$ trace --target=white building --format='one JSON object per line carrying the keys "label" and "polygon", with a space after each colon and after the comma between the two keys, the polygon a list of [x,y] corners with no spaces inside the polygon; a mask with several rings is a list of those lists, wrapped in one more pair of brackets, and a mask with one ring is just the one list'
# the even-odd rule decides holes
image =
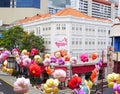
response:
{"label": "white building", "polygon": [[[37,36],[42,35],[45,41],[46,50],[45,48],[45,51],[46,53],[53,54],[53,52],[58,51],[56,50],[64,49],[68,50],[68,54],[71,56],[76,56],[78,59],[79,61],[79,57],[81,53],[86,53],[90,56],[93,52],[97,52],[98,54],[98,59],[101,58],[102,52],[103,49],[104,51],[104,56],[105,54],[104,60],[106,63],[107,59],[107,47],[110,45],[111,41],[109,37],[108,33],[111,29],[112,21],[98,18],[94,18],[86,15],[87,14],[82,13],[79,11],[74,9],[68,8],[65,9],[57,13],[52,15],[48,14],[42,15],[37,15],[33,17],[29,17],[18,22],[17,24],[22,26],[26,32],[33,32],[34,30],[34,34]],[[89,61],[91,61],[90,59]]]}

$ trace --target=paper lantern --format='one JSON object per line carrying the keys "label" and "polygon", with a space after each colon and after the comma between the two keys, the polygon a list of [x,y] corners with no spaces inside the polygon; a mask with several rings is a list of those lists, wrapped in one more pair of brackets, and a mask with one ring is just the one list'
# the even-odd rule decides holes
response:
{"label": "paper lantern", "polygon": [[50,65],[50,59],[49,58],[45,58],[43,62],[44,66],[46,66],[46,67]]}
{"label": "paper lantern", "polygon": [[39,66],[36,64],[31,64],[29,68],[29,72],[31,76],[36,77],[40,77],[41,71],[42,73],[40,66]]}
{"label": "paper lantern", "polygon": [[70,56],[66,55],[64,56],[65,60],[66,61],[70,61]]}
{"label": "paper lantern", "polygon": [[52,69],[51,71],[50,66],[46,67],[45,68],[46,72],[48,75],[52,75]]}
{"label": "paper lantern", "polygon": [[91,56],[92,60],[95,60],[97,57],[97,53],[92,53]]}
{"label": "paper lantern", "polygon": [[65,63],[65,62],[64,58],[59,58],[58,61],[59,66],[60,65],[64,65]]}
{"label": "paper lantern", "polygon": [[35,55],[34,57],[34,61],[39,64],[41,62],[41,58],[40,55]]}
{"label": "paper lantern", "polygon": [[72,64],[76,64],[77,62],[77,57],[72,57],[71,56],[70,61]]}
{"label": "paper lantern", "polygon": [[81,54],[80,57],[81,61],[84,62],[88,62],[88,55],[86,54]]}
{"label": "paper lantern", "polygon": [[66,78],[66,72],[65,71],[61,69],[58,69],[53,72],[53,76],[55,79]]}
{"label": "paper lantern", "polygon": [[51,64],[52,63],[56,63],[56,61],[57,61],[55,56],[51,56],[50,59]]}
{"label": "paper lantern", "polygon": [[44,88],[43,86],[45,93],[46,94],[58,94],[58,89],[59,81],[57,79],[53,79],[52,78],[48,79],[44,85]]}
{"label": "paper lantern", "polygon": [[30,85],[30,80],[29,79],[25,79],[24,77],[20,78],[16,78],[18,79],[14,82],[14,91],[18,93],[22,93],[23,94],[28,92]]}
{"label": "paper lantern", "polygon": [[73,76],[68,82],[68,84],[69,88],[74,89],[78,89],[79,88],[82,81],[81,77],[77,76]]}

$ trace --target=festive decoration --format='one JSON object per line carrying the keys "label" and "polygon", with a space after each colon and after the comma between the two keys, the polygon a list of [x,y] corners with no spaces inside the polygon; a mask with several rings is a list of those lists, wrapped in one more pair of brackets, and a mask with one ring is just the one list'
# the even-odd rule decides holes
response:
{"label": "festive decoration", "polygon": [[62,57],[67,56],[67,50],[63,49],[64,50],[60,50],[60,54]]}
{"label": "festive decoration", "polygon": [[22,65],[27,68],[31,65],[31,60],[28,56],[27,58],[23,59]]}
{"label": "festive decoration", "polygon": [[46,66],[46,67],[50,65],[50,59],[49,58],[45,58],[43,62],[44,66]]}
{"label": "festive decoration", "polygon": [[82,88],[81,89],[77,89],[73,90],[77,93],[75,94],[85,94],[84,90]]}
{"label": "festive decoration", "polygon": [[91,89],[93,85],[92,81],[88,80],[89,81],[86,80],[84,81],[85,85],[89,87],[89,89]]}
{"label": "festive decoration", "polygon": [[39,67],[37,64],[31,64],[29,68],[30,75],[36,77],[40,77],[41,71],[40,65]]}
{"label": "festive decoration", "polygon": [[114,83],[113,88],[115,94],[120,94],[120,84]]}
{"label": "festive decoration", "polygon": [[112,73],[113,74],[108,74],[107,78],[108,86],[109,88],[113,88],[114,83],[117,82],[115,83],[120,84],[120,74]]}
{"label": "festive decoration", "polygon": [[83,85],[85,86],[82,86],[82,88],[85,93],[86,94],[90,94],[90,89],[87,85]]}
{"label": "festive decoration", "polygon": [[24,55],[28,55],[28,51],[25,49],[23,50],[22,50],[21,54]]}
{"label": "festive decoration", "polygon": [[51,71],[50,66],[46,67],[45,68],[46,72],[48,75],[52,75],[52,69]]}
{"label": "festive decoration", "polygon": [[77,57],[72,57],[71,56],[70,61],[72,64],[76,64],[77,62]]}
{"label": "festive decoration", "polygon": [[39,50],[38,50],[34,48],[32,50],[31,48],[30,56],[34,56],[38,54],[39,54]]}
{"label": "festive decoration", "polygon": [[39,64],[41,62],[41,58],[40,55],[35,55],[34,57],[34,61]]}
{"label": "festive decoration", "polygon": [[61,57],[61,55],[60,51],[56,51],[55,53],[54,51],[54,55],[56,58],[57,59]]}
{"label": "festive decoration", "polygon": [[94,69],[92,72],[91,76],[90,77],[92,82],[95,82],[96,79],[99,71],[98,69]]}
{"label": "festive decoration", "polygon": [[18,79],[14,82],[14,91],[18,93],[22,93],[23,94],[28,92],[30,84],[30,80],[29,79],[25,79],[24,77],[20,78],[16,78]]}
{"label": "festive decoration", "polygon": [[62,57],[58,59],[58,64],[60,65],[64,65],[65,63],[64,57],[63,59]]}
{"label": "festive decoration", "polygon": [[92,60],[95,60],[97,57],[97,53],[92,53],[91,56]]}
{"label": "festive decoration", "polygon": [[45,94],[52,94],[50,93],[54,94],[58,94],[58,89],[59,81],[57,79],[53,79],[51,78],[49,79],[48,79],[44,85],[44,88]]}
{"label": "festive decoration", "polygon": [[70,56],[69,55],[65,55],[65,57],[64,55],[65,61],[70,61]]}
{"label": "festive decoration", "polygon": [[66,77],[66,72],[64,70],[60,69],[56,70],[55,70],[53,74],[53,76],[56,80],[57,79],[62,82],[65,81]]}
{"label": "festive decoration", "polygon": [[56,63],[56,57],[55,56],[51,56],[50,59],[51,64],[52,63]]}
{"label": "festive decoration", "polygon": [[81,77],[77,76],[79,75],[74,75],[68,82],[68,84],[69,88],[74,89],[78,89],[79,88],[82,81]]}
{"label": "festive decoration", "polygon": [[88,62],[88,55],[86,54],[81,54],[80,57],[81,61],[84,62]]}
{"label": "festive decoration", "polygon": [[44,58],[45,57],[46,58],[50,58],[50,54],[45,54]]}

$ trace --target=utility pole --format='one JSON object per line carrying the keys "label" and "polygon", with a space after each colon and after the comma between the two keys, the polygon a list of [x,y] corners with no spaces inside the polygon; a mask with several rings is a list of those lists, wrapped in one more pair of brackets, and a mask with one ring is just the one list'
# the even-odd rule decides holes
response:
{"label": "utility pole", "polygon": [[103,88],[104,82],[103,81],[104,73],[104,69],[103,65],[104,61],[104,50],[102,50],[102,85],[101,90],[102,94],[103,94]]}

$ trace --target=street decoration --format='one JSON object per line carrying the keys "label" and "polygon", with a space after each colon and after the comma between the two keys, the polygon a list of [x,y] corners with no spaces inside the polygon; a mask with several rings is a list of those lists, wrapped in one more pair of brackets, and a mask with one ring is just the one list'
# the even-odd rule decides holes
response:
{"label": "street decoration", "polygon": [[28,92],[30,85],[30,80],[23,77],[19,78],[18,77],[14,83],[14,90],[15,92],[24,94]]}
{"label": "street decoration", "polygon": [[81,82],[82,84],[82,78],[80,77],[76,74],[75,75],[74,74],[70,80],[69,80],[68,84],[69,88],[74,89],[79,89],[80,87]]}
{"label": "street decoration", "polygon": [[71,64],[77,64],[77,57],[71,57],[70,60]]}
{"label": "street decoration", "polygon": [[46,66],[48,67],[45,67],[45,70],[48,75],[52,75],[53,71],[51,70],[50,66]]}
{"label": "street decoration", "polygon": [[92,60],[95,60],[97,57],[98,56],[97,53],[92,53],[91,56]]}
{"label": "street decoration", "polygon": [[55,56],[50,56],[50,63],[56,63],[57,61]]}
{"label": "street decoration", "polygon": [[65,71],[61,69],[58,69],[53,72],[53,76],[54,78],[59,80],[60,82],[64,82],[66,79],[66,72]]}
{"label": "street decoration", "polygon": [[34,56],[39,54],[39,50],[35,48],[32,48],[30,52],[30,56]]}
{"label": "street decoration", "polygon": [[31,58],[27,57],[23,59],[22,62],[22,66],[28,68],[29,68],[29,67],[31,64]]}
{"label": "street decoration", "polygon": [[114,94],[120,94],[120,74],[116,73],[110,73],[112,74],[108,74],[107,79],[108,84],[108,88],[113,88],[114,92]]}
{"label": "street decoration", "polygon": [[42,73],[40,66],[39,66],[36,64],[31,64],[29,67],[29,72],[31,76],[36,77],[40,77],[41,71]]}
{"label": "street decoration", "polygon": [[[67,72],[61,69],[51,69],[51,65],[58,65],[60,66],[65,65],[69,62],[70,65],[75,64],[77,64],[77,57],[71,56],[73,57],[70,57],[65,49],[56,51],[54,53],[51,57],[50,54],[45,54],[44,58],[42,59],[40,55],[38,55],[38,52],[40,52],[36,49],[34,48],[30,51],[32,52],[29,52],[25,49],[20,53],[18,49],[14,49],[12,52],[14,55],[16,59],[17,64],[19,65],[21,70],[25,68],[26,69],[29,71],[29,74],[31,77],[40,78],[41,75],[44,70],[48,75],[50,75],[45,84],[44,85],[44,91],[48,94],[50,93],[57,94],[59,89],[58,86],[61,82],[63,83],[65,82],[67,78]],[[77,94],[90,94],[91,91],[90,91],[93,85],[96,80],[99,73],[99,71],[102,66],[102,60],[100,59],[95,65],[95,70],[94,68],[90,76],[89,80],[83,79],[80,77],[76,74],[72,76],[68,82],[68,84],[69,88],[74,90]],[[80,63],[83,63],[88,62],[89,58],[88,54],[84,54],[86,53],[80,55],[80,59],[82,62]],[[7,63],[5,63],[3,69],[4,72],[11,73],[12,75],[13,70],[7,68]],[[119,90],[119,84],[116,80],[117,84],[114,86],[114,83],[116,82],[113,81],[112,85],[109,83],[110,85],[107,86],[114,87],[114,89],[116,90],[114,91]],[[97,59],[97,53],[92,53],[90,58],[93,60]],[[41,68],[41,64],[43,64],[44,68],[44,69]],[[115,80],[117,78],[118,80],[118,77],[115,76]],[[8,54],[10,53],[6,52],[7,55],[10,55]],[[82,79],[83,80],[83,84],[82,81]],[[112,80],[108,81],[111,82],[111,81]],[[1,54],[0,56],[1,58]],[[32,59],[31,57],[32,55]]]}
{"label": "street decoration", "polygon": [[51,78],[49,79],[48,79],[44,85],[43,90],[44,88],[45,94],[52,94],[50,93],[54,94],[58,94],[59,87],[58,89],[59,82],[58,79],[55,79]]}
{"label": "street decoration", "polygon": [[88,55],[83,53],[83,54],[80,55],[80,60],[83,62],[88,62]]}
{"label": "street decoration", "polygon": [[41,64],[41,59],[40,55],[35,55],[34,57],[34,61],[39,64],[40,62]]}
{"label": "street decoration", "polygon": [[45,58],[43,61],[43,63],[45,67],[50,66],[50,62],[51,62],[49,58]]}

